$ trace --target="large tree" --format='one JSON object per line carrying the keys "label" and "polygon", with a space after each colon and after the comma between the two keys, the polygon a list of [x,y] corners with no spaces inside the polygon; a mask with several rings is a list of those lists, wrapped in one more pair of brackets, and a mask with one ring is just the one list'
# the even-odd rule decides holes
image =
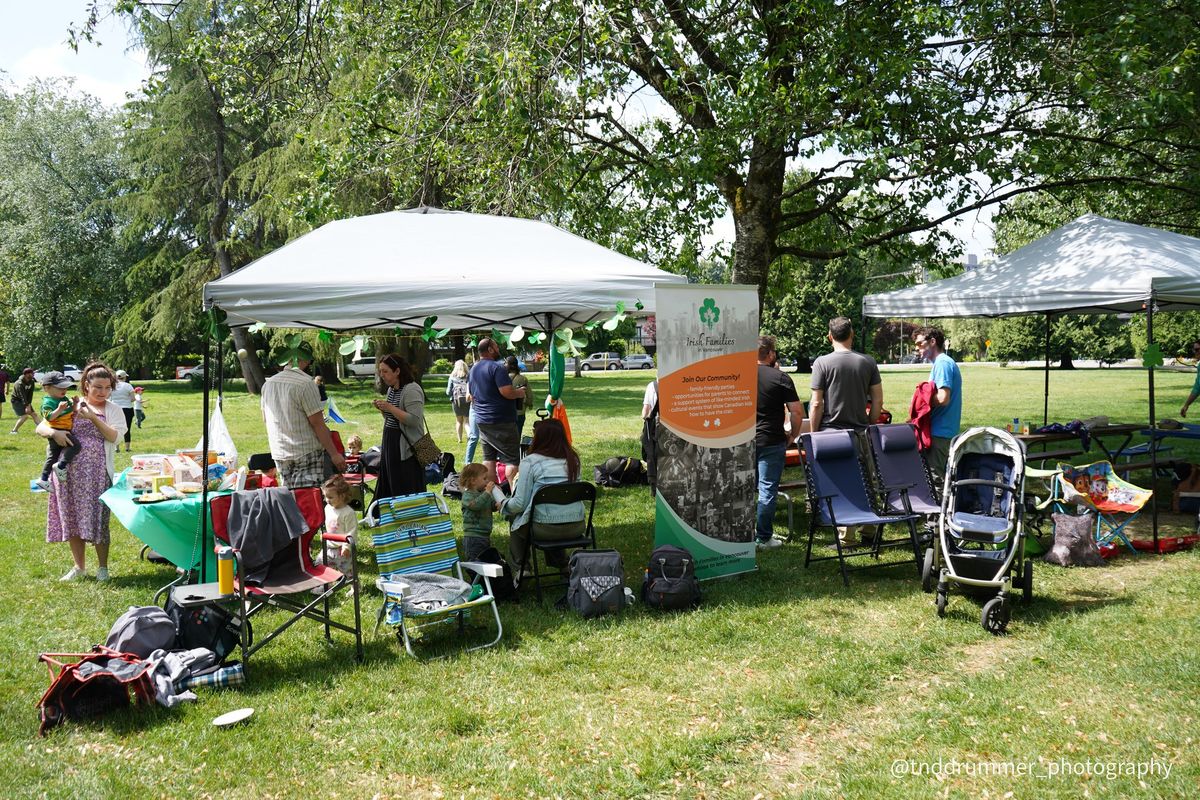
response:
{"label": "large tree", "polygon": [[0,344],[11,366],[61,367],[66,362],[80,362],[106,352],[111,341],[110,318],[122,302],[123,251],[117,239],[117,219],[110,204],[123,169],[118,146],[118,121],[99,102],[60,82],[36,82],[13,94],[0,87]]}

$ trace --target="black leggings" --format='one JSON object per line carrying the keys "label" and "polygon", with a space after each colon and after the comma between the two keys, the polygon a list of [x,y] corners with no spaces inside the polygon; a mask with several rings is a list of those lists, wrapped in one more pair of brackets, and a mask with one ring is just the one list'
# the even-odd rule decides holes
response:
{"label": "black leggings", "polygon": [[121,408],[122,411],[125,417],[127,428],[124,435],[124,441],[128,446],[131,441],[131,433],[133,425],[134,411],[132,408]]}

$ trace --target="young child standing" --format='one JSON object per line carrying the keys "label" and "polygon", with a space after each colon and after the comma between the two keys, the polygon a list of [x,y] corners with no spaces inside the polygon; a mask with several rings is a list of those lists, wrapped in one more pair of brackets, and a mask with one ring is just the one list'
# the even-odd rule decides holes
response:
{"label": "young child standing", "polygon": [[464,561],[474,561],[482,551],[491,546],[490,537],[493,526],[493,513],[496,509],[497,504],[491,492],[495,485],[488,477],[487,467],[479,463],[471,463],[464,466],[459,476],[459,485],[463,492],[461,497],[464,537]]}
{"label": "young child standing", "polygon": [[[325,513],[325,532],[343,536],[357,535],[358,524],[357,513],[350,507],[351,491],[350,487],[341,475],[334,475],[323,484],[322,493],[326,500]],[[343,572],[350,572],[350,547],[346,544],[329,543],[323,547],[325,565]]]}
{"label": "young child standing", "polygon": [[144,405],[146,401],[143,396],[144,387],[134,387],[134,394],[133,407],[136,425],[140,430],[142,423],[146,418],[144,411]]}
{"label": "young child standing", "polygon": [[[73,387],[73,382],[60,371],[50,371],[43,376],[42,385],[46,394],[41,403],[41,414],[52,429],[72,432],[74,417],[74,404],[66,398],[67,389]],[[61,447],[53,438],[47,439],[47,455],[40,478],[36,483],[39,488],[49,491],[50,487],[49,480],[52,469],[61,484],[66,481],[68,465],[81,449],[81,445],[68,433],[69,444]]]}

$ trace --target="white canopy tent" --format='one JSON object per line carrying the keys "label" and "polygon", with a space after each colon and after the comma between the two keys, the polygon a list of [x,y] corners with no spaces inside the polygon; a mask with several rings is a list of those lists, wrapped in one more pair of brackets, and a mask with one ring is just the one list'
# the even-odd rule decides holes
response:
{"label": "white canopy tent", "polygon": [[328,223],[239,270],[204,286],[204,308],[220,307],[232,326],[260,322],[279,327],[318,327],[336,331],[395,327],[422,328],[425,317],[437,315],[436,327],[467,330],[519,325],[542,331],[613,315],[616,302],[623,301],[631,313],[639,300],[646,314],[654,310],[654,283],[685,283],[687,279],[649,266],[541,221],[421,208],[346,219]]}
{"label": "white canopy tent", "polygon": [[1087,214],[994,262],[952,278],[863,297],[864,317],[992,317],[1034,314],[1112,313],[1145,311],[1147,300],[1154,299],[1157,311],[1178,310],[1200,307],[1200,239]]}
{"label": "white canopy tent", "polygon": [[[1153,342],[1153,319],[1155,312],[1200,308],[1200,239],[1087,214],[992,263],[953,278],[863,297],[863,317],[991,317],[1046,314],[1046,378],[1043,423],[1048,415],[1050,322],[1054,315],[1094,313],[1146,313],[1148,341]],[[1148,369],[1148,428],[1155,428],[1154,369]],[[1157,502],[1152,500],[1154,541],[1157,547]],[[1157,454],[1151,449],[1152,474],[1157,473]]]}

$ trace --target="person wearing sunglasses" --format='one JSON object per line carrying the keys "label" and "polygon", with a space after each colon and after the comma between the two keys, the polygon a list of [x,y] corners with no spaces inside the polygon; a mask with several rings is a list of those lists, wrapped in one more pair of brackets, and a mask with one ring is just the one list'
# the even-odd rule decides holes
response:
{"label": "person wearing sunglasses", "polygon": [[945,335],[940,329],[932,327],[921,327],[914,334],[914,343],[924,360],[932,364],[929,379],[937,387],[931,419],[932,446],[926,459],[936,484],[940,486],[944,478],[951,441],[960,432],[962,409],[962,378],[958,365],[945,351]]}

